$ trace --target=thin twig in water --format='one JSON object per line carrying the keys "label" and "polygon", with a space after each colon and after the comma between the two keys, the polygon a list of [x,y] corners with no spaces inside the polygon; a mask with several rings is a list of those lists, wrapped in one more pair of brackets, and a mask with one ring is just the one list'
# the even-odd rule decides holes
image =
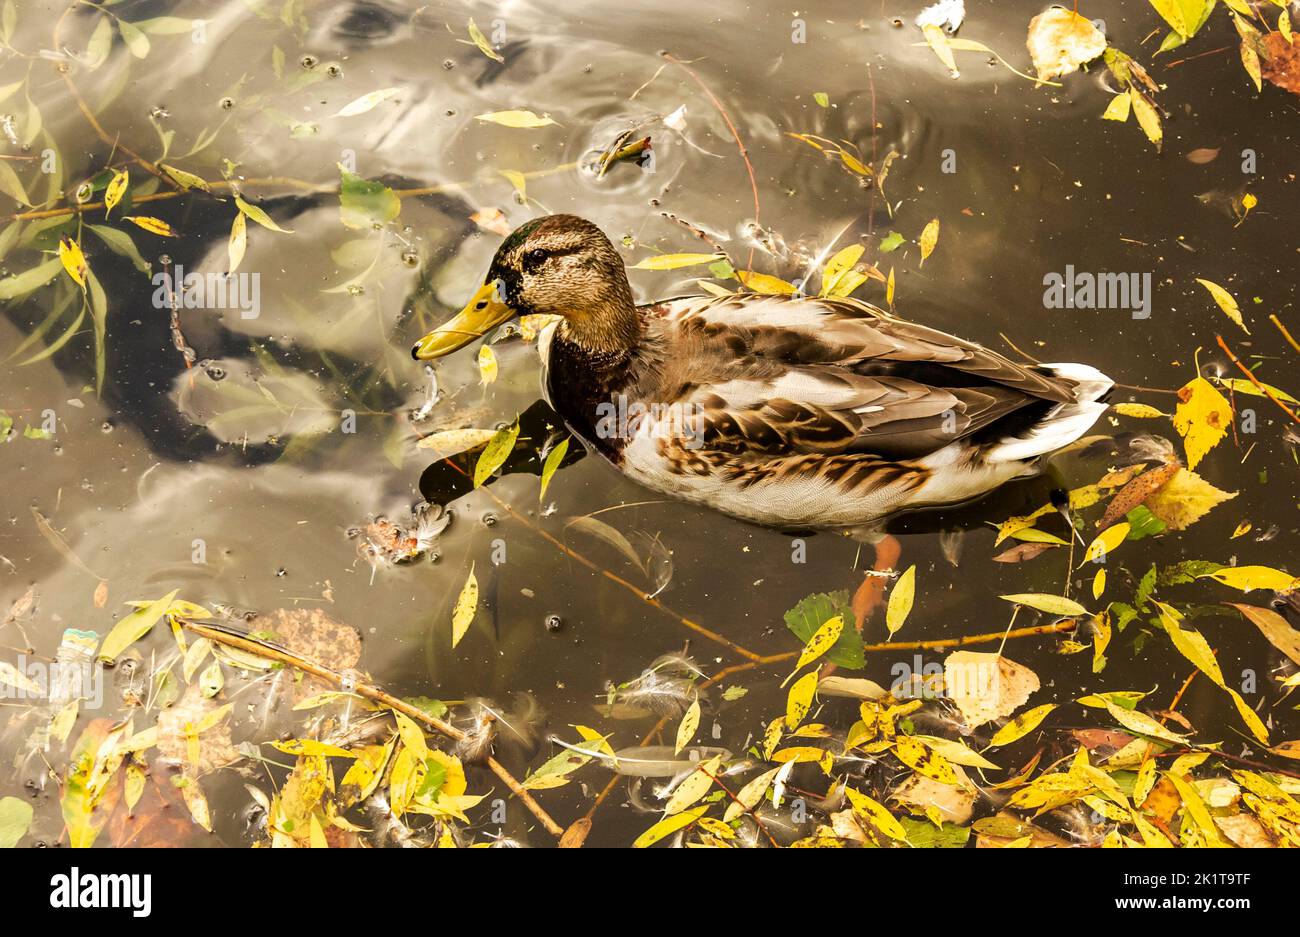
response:
{"label": "thin twig in water", "polygon": [[1221,335],[1216,335],[1217,342],[1237,368],[1243,372],[1253,385],[1288,415],[1292,421],[1300,425],[1300,417],[1283,403],[1268,387],[1264,385],[1254,376],[1253,372],[1242,363],[1229,347]]}

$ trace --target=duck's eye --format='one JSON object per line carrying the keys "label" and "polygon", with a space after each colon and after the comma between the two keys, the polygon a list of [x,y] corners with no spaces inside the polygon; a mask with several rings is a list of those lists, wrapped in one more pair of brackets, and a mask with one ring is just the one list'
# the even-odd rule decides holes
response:
{"label": "duck's eye", "polygon": [[546,251],[542,249],[534,249],[525,253],[524,258],[524,264],[526,269],[530,271],[536,270],[544,263],[548,256]]}

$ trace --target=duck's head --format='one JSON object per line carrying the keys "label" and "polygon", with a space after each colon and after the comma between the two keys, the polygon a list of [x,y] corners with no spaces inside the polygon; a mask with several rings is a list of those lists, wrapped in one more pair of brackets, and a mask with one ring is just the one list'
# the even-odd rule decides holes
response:
{"label": "duck's head", "polygon": [[615,353],[629,348],[637,339],[637,322],[634,303],[621,257],[598,227],[574,215],[556,214],[528,221],[510,234],[498,249],[481,287],[453,319],[421,338],[411,349],[416,360],[439,358],[458,350],[516,315],[548,314],[562,317],[561,330],[566,338],[595,353]]}

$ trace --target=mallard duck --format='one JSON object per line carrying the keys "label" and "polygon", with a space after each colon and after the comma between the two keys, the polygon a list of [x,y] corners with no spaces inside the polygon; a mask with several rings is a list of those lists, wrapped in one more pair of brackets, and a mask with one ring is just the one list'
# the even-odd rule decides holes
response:
{"label": "mallard duck", "polygon": [[677,298],[636,306],[621,257],[597,226],[574,215],[558,214],[533,219],[512,232],[497,250],[484,284],[460,313],[413,345],[415,359],[434,359],[455,351],[516,315],[554,315],[539,336],[546,398],[580,440],[626,476],[657,492],[706,505],[733,517],[780,529],[870,530],[899,511],[967,502],[1016,477],[1036,473],[1039,458],[1078,439],[1105,410],[1111,380],[1091,366],[1075,364],[1018,365],[980,345],[898,318],[857,299],[741,293]]}

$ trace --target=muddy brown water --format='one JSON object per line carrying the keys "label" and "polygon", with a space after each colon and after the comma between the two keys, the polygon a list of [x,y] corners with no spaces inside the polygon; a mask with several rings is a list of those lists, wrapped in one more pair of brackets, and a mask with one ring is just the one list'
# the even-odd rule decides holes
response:
{"label": "muddy brown water", "polygon": [[[438,428],[499,426],[538,401],[538,359],[530,344],[498,342],[499,379],[481,387],[472,350],[437,364],[438,402],[418,421],[431,381],[406,353],[411,341],[472,293],[500,239],[468,216],[499,208],[511,226],[545,210],[581,213],[612,235],[673,252],[700,248],[664,211],[711,231],[744,257],[754,210],[746,171],[723,119],[688,73],[659,56],[668,49],[692,68],[733,119],[755,165],[763,223],[798,258],[861,239],[872,262],[896,268],[898,313],[1010,353],[1001,334],[1042,361],[1086,361],[1126,384],[1173,390],[1202,368],[1228,373],[1214,336],[1222,332],[1266,379],[1295,391],[1295,354],[1266,320],[1270,312],[1295,325],[1296,98],[1272,86],[1256,95],[1232,50],[1152,69],[1168,114],[1161,156],[1134,127],[1099,120],[1109,96],[1101,69],[1040,89],[977,54],[960,53],[961,78],[950,79],[911,23],[922,3],[817,3],[800,12],[808,41],[795,43],[788,9],[731,2],[702,7],[640,3],[397,4],[307,2],[293,27],[237,3],[119,3],[112,9],[130,22],[163,15],[204,20],[203,34],[155,35],[143,60],[116,41],[102,66],[72,75],[107,133],[151,160],[171,133],[171,161],[213,180],[231,159],[247,187],[292,235],[252,226],[242,270],[259,278],[259,311],[181,310],[182,333],[199,360],[187,369],[147,276],[87,233],[83,240],[108,298],[105,379],[96,394],[93,338],[88,320],[57,353],[25,366],[71,319],[0,366],[0,405],[16,422],[1,452],[0,607],[36,585],[37,612],[22,622],[39,656],[53,654],[65,627],[108,632],[128,601],[178,593],[196,603],[260,610],[320,607],[363,634],[361,668],[393,693],[451,699],[531,693],[548,713],[548,729],[572,740],[575,722],[614,732],[615,747],[633,745],[652,722],[606,720],[595,711],[609,681],[629,680],[658,655],[685,647],[708,673],[742,659],[681,626],[682,615],[762,654],[798,649],[780,616],[806,594],[857,587],[858,544],[832,535],[808,537],[802,564],[790,537],[657,498],[586,457],[556,475],[540,516],[535,465],[493,482],[489,493],[645,592],[656,587],[606,543],[563,530],[567,519],[627,503],[601,520],[660,539],[673,558],[661,610],[569,557],[479,493],[432,472],[425,491],[455,514],[429,560],[372,573],[347,533],[379,515],[399,519],[420,497],[420,476],[434,459],[413,440]],[[918,602],[899,641],[997,632],[1009,618],[1001,592],[1089,592],[1092,568],[1071,574],[1065,550],[1017,566],[993,563],[993,523],[1041,505],[1053,480],[1016,484],[974,507],[903,525],[903,563],[918,565]],[[1228,439],[1199,469],[1210,482],[1241,494],[1188,531],[1128,543],[1110,563],[1109,599],[1126,599],[1148,566],[1195,558],[1296,568],[1296,459],[1279,410],[1254,398],[1256,432]],[[56,149],[67,188],[99,170],[110,154],[72,101],[50,49],[62,3],[23,0],[10,52],[0,53],[0,87],[23,80],[43,127],[26,150],[0,140],[4,156]],[[1054,636],[1014,641],[1005,652],[1041,676],[1040,703],[1098,690],[1145,690],[1167,703],[1189,668],[1162,637],[1141,641],[1136,625],[1113,642],[1103,674],[1091,674],[1091,652],[1066,655]],[[166,242],[126,225],[147,264],[224,271],[232,203],[195,196],[135,206],[184,232]],[[780,664],[723,681],[750,691],[731,703],[712,689],[700,741],[739,752],[783,706]],[[1253,670],[1278,740],[1294,735],[1294,711],[1267,688],[1278,658],[1249,624],[1218,614],[1197,619],[1230,679]],[[0,793],[35,798],[35,839],[60,837],[56,785],[26,753],[25,703],[5,701]],[[1043,277],[1066,269],[1151,274],[1150,310],[1045,308]],[[341,160],[398,188],[427,187],[383,234],[343,228],[333,187]],[[654,173],[621,164],[601,180],[572,167],[629,126],[686,106],[682,130],[653,127]],[[972,3],[960,36],[982,41],[1025,69],[1024,29],[1040,3]],[[883,198],[786,132],[850,139],[869,161],[897,149]],[[1159,21],[1144,3],[1091,2],[1113,43],[1149,63]],[[219,843],[246,844],[244,779],[270,788],[262,770],[206,779]],[[1245,744],[1224,696],[1202,679],[1181,708],[1205,738]],[[65,280],[2,308],[0,349],[14,350],[64,296]],[[623,845],[651,823],[619,789],[596,816],[592,844]],[[495,600],[452,651],[450,608],[471,564]],[[578,817],[610,775],[591,766],[570,786],[539,795],[557,818]],[[32,223],[2,261],[6,274],[35,267],[58,230]],[[941,662],[943,652],[872,653],[863,675],[887,684],[904,668]],[[914,243],[880,255],[880,237],[894,230],[914,240],[931,217],[943,222],[937,251],[921,268]],[[690,291],[689,271],[630,274],[641,300]],[[1219,313],[1194,277],[1227,285],[1250,318],[1249,339]],[[513,107],[549,114],[559,126],[516,131],[473,118]],[[109,590],[103,609],[91,602],[97,579],[61,555],[36,527],[35,507]],[[1082,486],[1103,474],[1107,461],[1068,457],[1057,464],[1058,483]],[[461,41],[469,15],[502,41],[503,66]],[[84,49],[97,15],[83,7],[60,27],[66,48]],[[1188,56],[1232,43],[1230,26],[1219,16],[1185,51]],[[110,674],[103,708],[83,710],[72,738],[94,717],[121,715],[120,682]],[[385,87],[399,93],[361,116],[331,117],[352,99]],[[514,806],[504,832],[538,846],[547,838]],[[0,105],[24,136],[33,117],[21,89]],[[260,714],[237,706],[235,736],[259,740]],[[1200,583],[1177,594],[1184,601],[1232,600],[1227,590]],[[1249,187],[1259,205],[1239,227],[1226,206]],[[758,269],[795,278],[799,264],[758,251]],[[943,557],[943,529],[964,528],[958,566]],[[499,170],[533,173],[521,206]],[[842,729],[854,719],[851,705],[832,701],[823,720]],[[1121,391],[1116,396],[1172,410],[1170,394]],[[146,659],[172,647],[161,627],[138,647]],[[1095,434],[1154,428],[1103,417]],[[11,625],[0,634],[11,661],[24,641]],[[50,411],[53,439],[24,438]],[[1184,158],[1198,147],[1221,151],[1205,165]],[[879,613],[866,625],[868,641],[885,638]],[[280,711],[267,724],[288,733],[295,717]],[[1257,173],[1242,173],[1243,149],[1257,154]],[[335,289],[369,268],[360,289]],[[876,283],[858,294],[882,302]]]}

